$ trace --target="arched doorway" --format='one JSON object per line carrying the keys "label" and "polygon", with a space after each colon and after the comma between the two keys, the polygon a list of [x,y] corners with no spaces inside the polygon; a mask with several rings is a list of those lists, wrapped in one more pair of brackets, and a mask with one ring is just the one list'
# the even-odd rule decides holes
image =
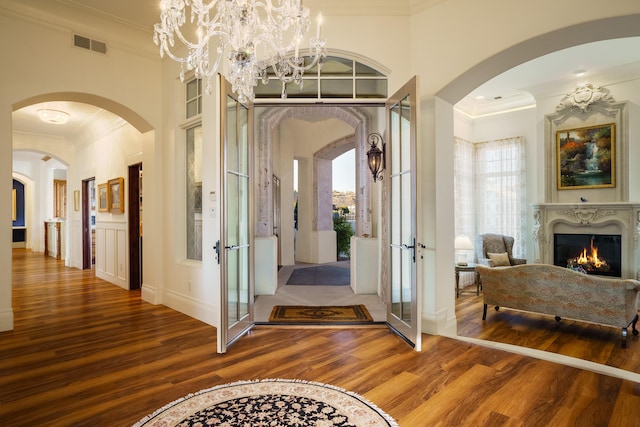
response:
{"label": "arched doorway", "polygon": [[[85,183],[96,181],[95,188],[121,178],[129,185],[127,166],[141,164],[143,151],[143,144],[149,132],[153,132],[149,123],[129,108],[106,98],[90,94],[71,92],[58,92],[31,97],[13,105],[13,151],[30,151],[46,153],[48,157],[59,158],[67,165],[67,190],[65,198],[67,210],[64,235],[66,246],[65,265],[77,268],[92,268],[84,260],[93,258],[93,253],[85,253],[96,248],[96,275],[129,290],[129,261],[126,257],[131,250],[127,245],[132,242],[126,236],[129,222],[123,211],[95,205],[90,202],[96,198]],[[49,203],[40,201],[48,191],[41,180],[35,180],[34,190],[36,202],[32,203],[36,210],[34,215],[38,218],[54,217],[45,208]],[[39,119],[39,113],[43,108],[62,112],[69,120],[65,124],[46,123]],[[43,234],[38,220],[31,233],[36,236]],[[130,187],[121,188],[123,198],[129,192]],[[39,158],[29,169],[37,171]],[[121,206],[129,206],[130,202],[123,202]],[[35,245],[35,250],[41,249],[42,245]],[[102,243],[95,244],[102,238]]]}
{"label": "arched doorway", "polygon": [[[258,122],[256,139],[259,180],[256,204],[258,236],[268,237],[272,228],[268,214],[273,211],[271,204],[274,199],[269,193],[272,174],[278,176],[282,190],[281,228],[278,238],[284,266],[279,275],[290,274],[294,266],[336,263],[335,233],[333,229],[332,176],[332,161],[347,151],[354,150],[354,165],[356,194],[355,223],[356,237],[371,236],[374,219],[377,215],[377,187],[372,187],[373,182],[366,164],[367,136],[370,132],[382,130],[372,117],[376,118],[378,106],[349,107],[332,105],[320,107],[295,106],[271,107],[262,111],[257,107],[256,117]],[[295,158],[298,162],[298,226],[294,252],[294,209],[293,164]],[[309,139],[318,134],[323,134],[322,143],[306,150],[296,150],[294,146],[310,143]],[[308,298],[309,303],[320,303],[325,296],[303,295],[298,287],[294,300]],[[385,313],[378,295],[369,294],[363,297],[376,302],[381,308],[381,318]],[[332,248],[322,240],[325,234],[333,233]],[[344,290],[334,286],[323,293],[336,295]],[[340,126],[341,130],[334,133],[322,131],[322,123],[332,130]],[[259,295],[256,306],[259,312],[261,300],[267,298]],[[356,299],[360,296],[352,294],[344,297]]]}

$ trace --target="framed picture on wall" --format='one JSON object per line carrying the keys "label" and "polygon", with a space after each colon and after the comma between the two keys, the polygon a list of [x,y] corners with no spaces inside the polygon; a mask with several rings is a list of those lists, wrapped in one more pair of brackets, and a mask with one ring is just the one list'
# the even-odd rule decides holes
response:
{"label": "framed picture on wall", "polygon": [[110,207],[110,202],[108,188],[108,183],[98,184],[98,191],[97,195],[98,203],[98,212],[108,212]]}
{"label": "framed picture on wall", "polygon": [[117,178],[108,181],[108,192],[110,200],[110,206],[109,210],[113,213],[124,213],[124,180],[121,176]]}
{"label": "framed picture on wall", "polygon": [[557,159],[557,183],[558,190],[599,188],[615,188],[615,123],[609,124],[556,131]]}
{"label": "framed picture on wall", "polygon": [[17,193],[16,189],[13,189],[12,192],[12,221],[16,221],[17,219]]}

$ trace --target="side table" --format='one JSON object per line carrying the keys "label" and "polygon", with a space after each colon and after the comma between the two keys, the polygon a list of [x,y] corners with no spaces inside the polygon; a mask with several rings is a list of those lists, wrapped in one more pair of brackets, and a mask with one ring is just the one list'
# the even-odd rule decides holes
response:
{"label": "side table", "polygon": [[477,264],[473,263],[467,263],[467,265],[461,265],[455,264],[455,283],[456,297],[457,299],[460,295],[459,280],[460,272],[474,272],[475,274],[476,292],[476,296],[480,294],[481,285],[480,278],[479,274],[476,269]]}

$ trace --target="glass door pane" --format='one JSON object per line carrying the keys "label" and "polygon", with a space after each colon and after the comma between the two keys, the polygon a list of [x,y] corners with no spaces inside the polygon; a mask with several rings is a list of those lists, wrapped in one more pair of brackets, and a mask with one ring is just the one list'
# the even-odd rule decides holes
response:
{"label": "glass door pane", "polygon": [[388,133],[387,151],[390,157],[386,163],[390,165],[389,182],[389,254],[390,263],[389,276],[389,296],[387,322],[400,334],[415,346],[416,350],[421,350],[421,335],[419,305],[419,295],[417,283],[417,272],[415,259],[417,222],[415,161],[417,124],[417,107],[416,103],[417,81],[415,77],[387,101]]}
{"label": "glass door pane", "polygon": [[252,270],[253,266],[251,212],[251,172],[251,109],[240,103],[231,91],[229,83],[225,81],[221,95],[224,100],[221,104],[222,142],[222,185],[223,189],[222,212],[223,213],[220,246],[222,274],[221,287],[221,306],[220,325],[218,329],[218,352],[225,353],[228,346],[241,336],[253,326],[253,295]]}

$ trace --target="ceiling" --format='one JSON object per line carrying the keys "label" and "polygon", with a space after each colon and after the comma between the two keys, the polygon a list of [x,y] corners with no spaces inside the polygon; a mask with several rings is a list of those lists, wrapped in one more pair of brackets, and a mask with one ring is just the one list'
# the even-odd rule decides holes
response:
{"label": "ceiling", "polygon": [[[535,97],[563,94],[571,91],[577,82],[586,80],[593,83],[622,81],[640,76],[640,37],[592,43],[556,52],[528,62],[512,69],[478,87],[456,105],[457,109],[472,118],[507,110],[535,105]],[[26,107],[13,113],[13,131],[71,139],[91,123],[97,120],[113,120],[109,113],[90,105],[70,102],[49,102]],[[135,28],[152,33],[153,24],[159,20],[159,0],[58,0],[59,2],[105,18],[112,19]],[[37,119],[38,108],[52,108],[67,111],[70,115],[70,121],[65,125],[46,124]],[[585,72],[582,77],[575,76],[578,71]],[[380,4],[395,0],[377,0]]]}

